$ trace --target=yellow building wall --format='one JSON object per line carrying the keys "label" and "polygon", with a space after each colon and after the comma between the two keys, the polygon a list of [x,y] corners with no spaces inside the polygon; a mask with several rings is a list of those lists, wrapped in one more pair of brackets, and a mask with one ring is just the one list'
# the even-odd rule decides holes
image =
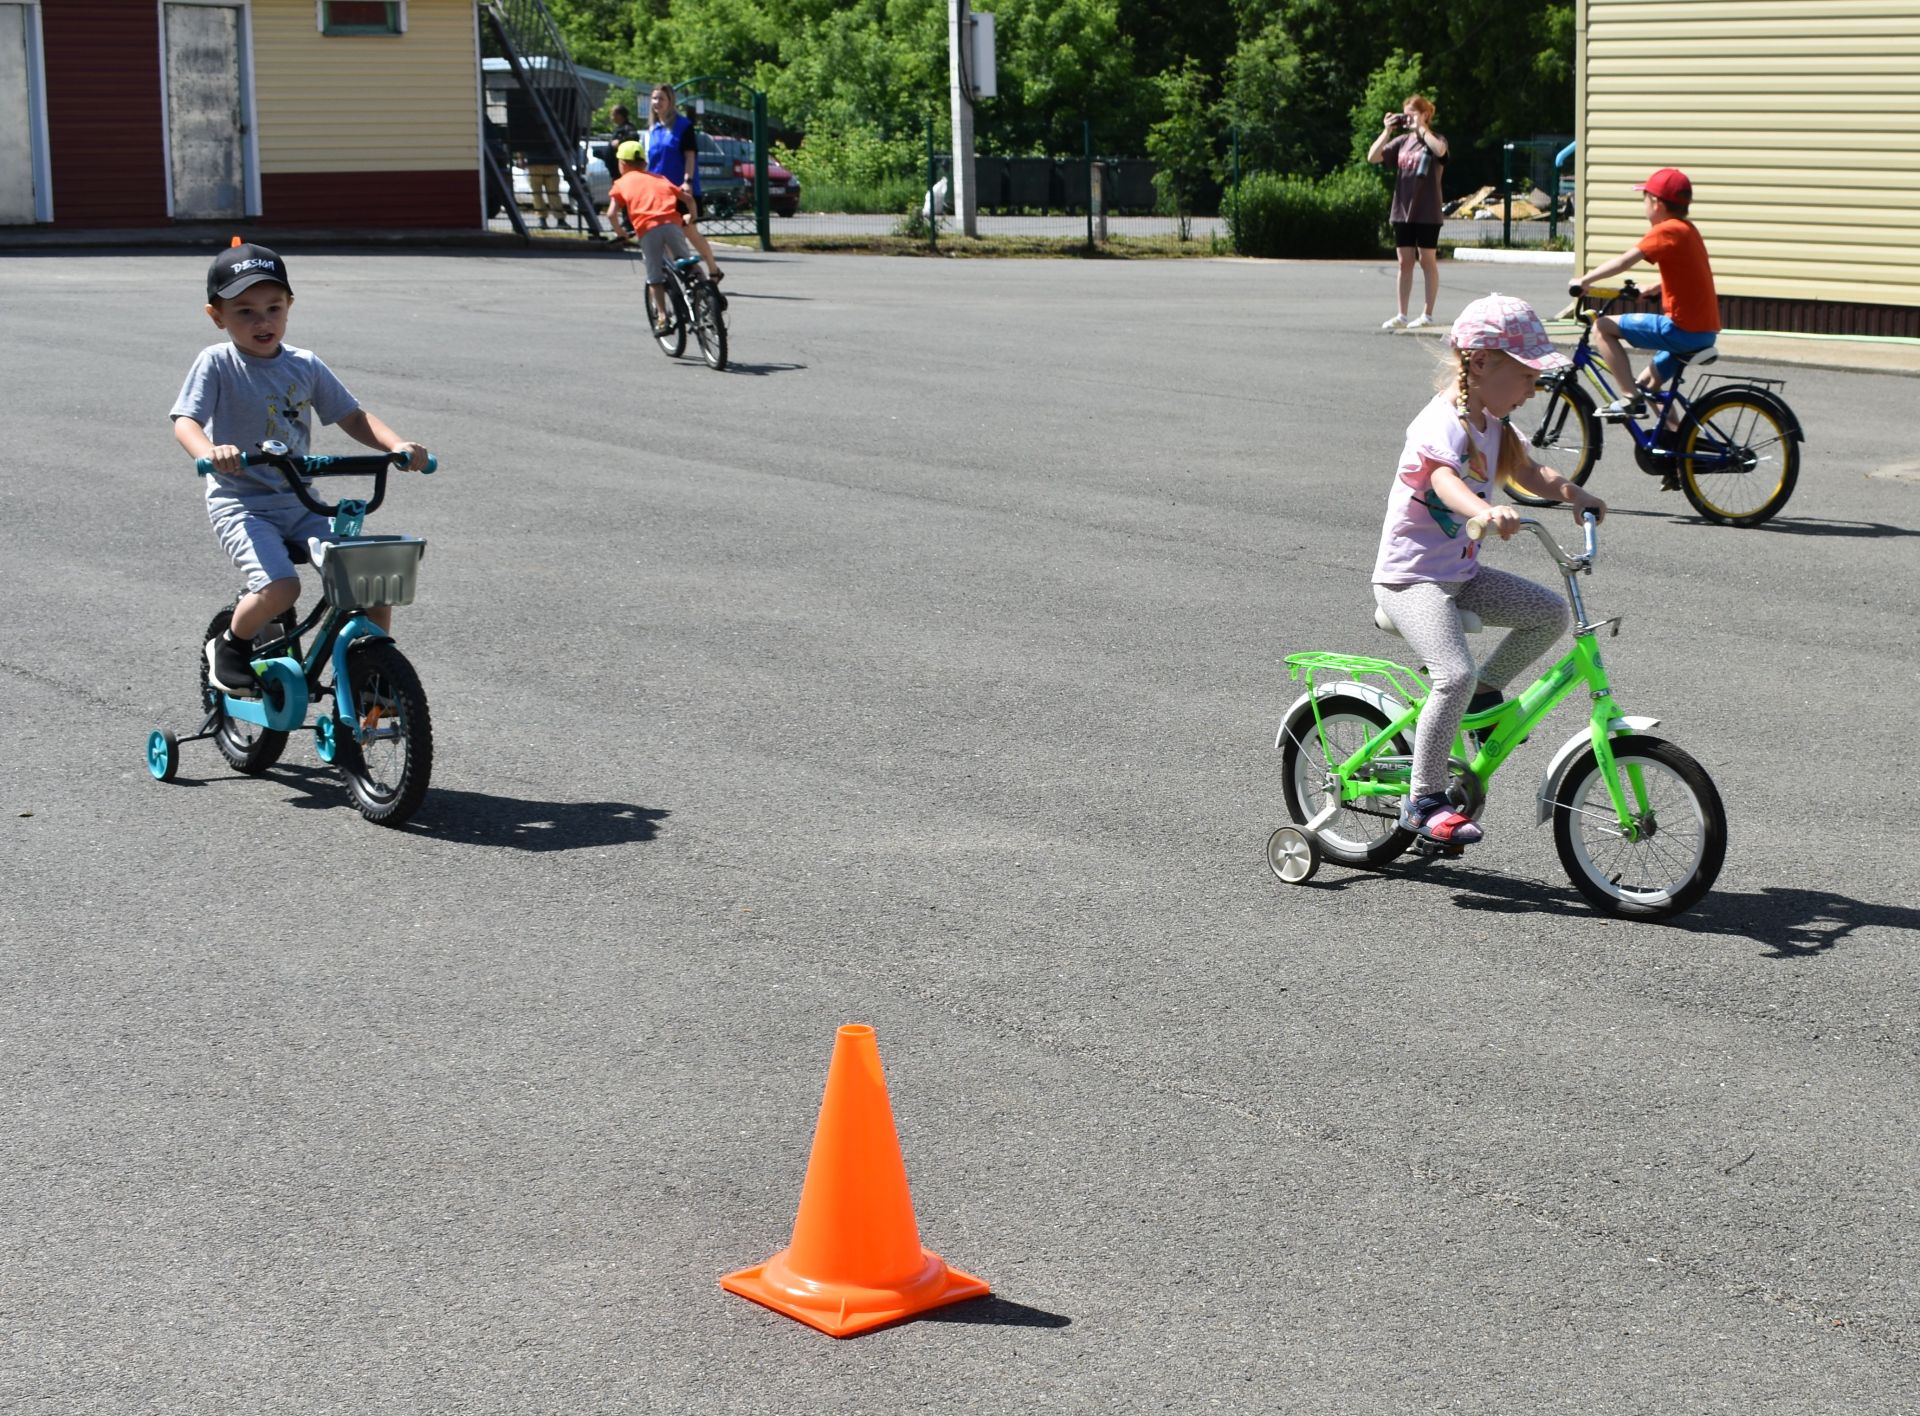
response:
{"label": "yellow building wall", "polygon": [[1692,218],[1708,245],[1720,294],[1920,306],[1920,0],[1580,0],[1578,11],[1576,261],[1583,270],[1632,246],[1646,231],[1641,196],[1631,188],[1659,167],[1680,167],[1695,184]]}
{"label": "yellow building wall", "polygon": [[263,174],[315,172],[479,170],[478,61],[475,0],[407,0],[406,33],[396,36],[325,36],[319,30],[316,0],[252,0],[253,54],[260,163]]}

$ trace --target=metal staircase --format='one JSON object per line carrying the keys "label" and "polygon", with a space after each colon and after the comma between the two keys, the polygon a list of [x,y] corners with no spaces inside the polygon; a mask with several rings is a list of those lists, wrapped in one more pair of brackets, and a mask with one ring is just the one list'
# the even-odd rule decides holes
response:
{"label": "metal staircase", "polygon": [[[571,192],[574,205],[590,234],[603,234],[583,167],[580,142],[587,134],[593,106],[568,49],[543,0],[482,0],[479,9],[484,19],[483,48],[492,49],[510,65],[526,106],[517,114],[510,108],[510,130],[516,117],[545,139],[559,155],[559,166]],[[512,200],[508,207],[516,225],[525,235],[525,224]],[[511,195],[509,174],[496,173]]]}

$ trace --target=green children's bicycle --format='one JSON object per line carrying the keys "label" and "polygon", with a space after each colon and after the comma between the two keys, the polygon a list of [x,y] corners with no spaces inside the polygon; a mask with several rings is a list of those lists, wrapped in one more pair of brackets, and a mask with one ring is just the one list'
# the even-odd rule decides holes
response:
{"label": "green children's bicycle", "polygon": [[[1724,860],[1728,832],[1723,804],[1708,772],[1684,750],[1649,732],[1659,720],[1625,715],[1614,698],[1597,643],[1601,629],[1618,635],[1619,618],[1589,622],[1577,581],[1597,560],[1597,520],[1586,513],[1584,553],[1571,555],[1536,520],[1522,519],[1561,569],[1574,616],[1574,647],[1515,698],[1464,719],[1450,758],[1452,802],[1464,814],[1477,818],[1493,774],[1557,705],[1583,687],[1591,696],[1590,722],[1557,750],[1543,774],[1538,794],[1538,823],[1551,821],[1559,859],[1576,889],[1603,913],[1651,919],[1670,917],[1692,907],[1712,886]],[[1291,824],[1274,830],[1268,842],[1268,865],[1283,883],[1301,883],[1313,877],[1324,857],[1352,867],[1382,867],[1410,848],[1424,854],[1459,855],[1464,848],[1426,841],[1398,824],[1399,809],[1410,788],[1413,735],[1428,694],[1424,676],[1404,665],[1374,657],[1317,652],[1289,655],[1290,677],[1305,680],[1308,691],[1287,710],[1277,734]],[[1487,527],[1476,517],[1466,529],[1477,540]],[[1478,629],[1478,617],[1463,612],[1469,633]],[[1393,630],[1382,611],[1375,621]]]}

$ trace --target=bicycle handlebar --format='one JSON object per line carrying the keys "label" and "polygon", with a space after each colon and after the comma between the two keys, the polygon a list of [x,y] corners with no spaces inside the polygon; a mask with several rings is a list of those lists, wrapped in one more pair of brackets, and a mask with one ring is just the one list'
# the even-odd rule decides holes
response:
{"label": "bicycle handlebar", "polygon": [[[1543,524],[1532,518],[1521,518],[1518,524],[1520,528],[1531,529],[1552,558],[1567,572],[1590,568],[1597,557],[1597,517],[1593,511],[1582,512],[1582,521],[1585,533],[1585,550],[1577,557],[1569,554],[1552,536]],[[1469,540],[1480,541],[1490,527],[1490,517],[1485,514],[1468,519],[1465,530]]]}
{"label": "bicycle handlebar", "polygon": [[[386,474],[390,468],[404,468],[411,458],[411,453],[401,452],[349,456],[327,455],[291,456],[283,443],[269,439],[254,451],[241,453],[242,467],[270,467],[277,471],[304,506],[320,515],[332,517],[340,512],[339,503],[325,504],[312,497],[301,479],[322,476],[372,476],[376,479],[374,493],[363,510],[370,515],[384,501]],[[216,470],[211,458],[196,459],[195,468],[197,475],[208,476]],[[437,469],[437,457],[429,453],[421,474],[428,475]]]}
{"label": "bicycle handlebar", "polygon": [[1577,283],[1570,283],[1568,289],[1576,299],[1576,318],[1589,311],[1599,314],[1604,314],[1620,301],[1638,299],[1641,293],[1633,279],[1626,279],[1613,296],[1596,308],[1590,304],[1591,292]]}

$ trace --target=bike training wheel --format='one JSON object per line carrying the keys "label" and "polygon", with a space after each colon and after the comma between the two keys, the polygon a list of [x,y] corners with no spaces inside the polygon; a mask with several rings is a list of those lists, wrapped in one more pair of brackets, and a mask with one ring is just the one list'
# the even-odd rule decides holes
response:
{"label": "bike training wheel", "polygon": [[336,762],[345,776],[360,813],[377,824],[398,825],[410,818],[425,796],[432,768],[432,733],[425,692],[413,667],[391,640],[355,640],[347,652],[348,688],[335,684],[336,695],[347,695],[339,710],[376,734],[363,743],[344,730],[336,734]]}
{"label": "bike training wheel", "polygon": [[[677,358],[684,352],[686,344],[687,314],[686,303],[681,294],[678,281],[669,277],[663,291],[673,315],[672,328],[664,333],[656,325],[653,330],[653,336],[664,353],[671,357]],[[652,320],[652,311],[650,303],[647,307],[648,319]]]}
{"label": "bike training wheel", "polygon": [[1798,480],[1799,448],[1793,416],[1779,399],[1763,388],[1736,385],[1717,388],[1694,404],[1691,415],[1680,431],[1681,454],[1679,472],[1682,490],[1693,507],[1710,521],[1738,527],[1758,526],[1776,514],[1788,501]]}
{"label": "bike training wheel", "polygon": [[[1299,826],[1313,819],[1330,802],[1327,762],[1345,760],[1388,725],[1389,719],[1368,701],[1344,695],[1321,697],[1319,722],[1315,720],[1312,703],[1303,703],[1287,720],[1281,740],[1284,793],[1290,817]],[[1317,831],[1319,848],[1324,856],[1349,866],[1380,866],[1392,860],[1410,847],[1415,834],[1398,827],[1399,797],[1369,797],[1344,806]],[[1385,753],[1405,759],[1412,750],[1405,737],[1398,735],[1382,748]]]}
{"label": "bike training wheel", "polygon": [[149,736],[146,753],[148,770],[156,781],[169,782],[175,780],[180,760],[179,746],[175,733],[164,729],[154,729]]}
{"label": "bike training wheel", "polygon": [[706,363],[711,369],[722,370],[726,367],[728,358],[727,331],[717,292],[709,282],[699,281],[690,285],[693,330]]}
{"label": "bike training wheel", "polygon": [[[260,775],[279,760],[288,742],[288,734],[230,717],[223,710],[223,695],[212,685],[204,649],[205,641],[225,632],[231,621],[233,611],[230,607],[219,612],[210,623],[198,656],[198,686],[203,709],[218,716],[213,729],[213,741],[224,759],[234,770],[249,775]],[[262,629],[254,638],[255,645],[263,645],[287,635],[297,626],[292,612],[285,612]]]}
{"label": "bike training wheel", "polygon": [[[1523,406],[1512,415],[1511,424],[1529,437],[1539,461],[1577,485],[1584,485],[1597,461],[1602,435],[1593,400],[1581,386],[1551,378],[1538,381],[1542,407]],[[1558,505],[1555,501],[1528,493],[1502,478],[1501,487],[1513,501],[1532,506]]]}
{"label": "bike training wheel", "polygon": [[1613,739],[1612,749],[1631,808],[1637,805],[1629,773],[1638,771],[1644,790],[1645,810],[1637,810],[1633,832],[1622,832],[1591,745],[1573,761],[1553,801],[1555,843],[1563,866],[1575,887],[1599,912],[1656,920],[1687,910],[1711,888],[1724,861],[1727,839],[1726,812],[1709,774],[1691,756],[1665,739],[1636,735]]}
{"label": "bike training wheel", "polygon": [[1270,871],[1283,883],[1305,883],[1316,873],[1320,862],[1320,853],[1312,838],[1297,826],[1282,826],[1271,833],[1267,845],[1267,859]]}

